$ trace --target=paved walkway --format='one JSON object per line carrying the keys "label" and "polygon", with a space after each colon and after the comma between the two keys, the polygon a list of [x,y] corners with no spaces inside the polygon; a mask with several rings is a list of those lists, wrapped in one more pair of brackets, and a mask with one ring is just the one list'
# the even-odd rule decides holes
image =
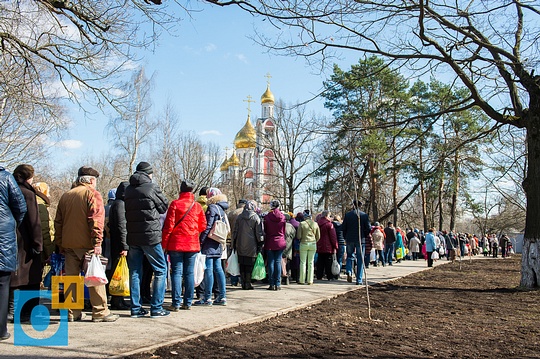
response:
{"label": "paved walkway", "polygon": [[[17,358],[120,358],[126,355],[149,351],[158,347],[179,342],[245,323],[257,322],[290,311],[314,304],[353,290],[365,290],[364,287],[354,285],[343,279],[337,281],[317,281],[311,286],[294,284],[283,286],[281,291],[266,291],[267,285],[255,284],[255,290],[245,291],[237,287],[227,286],[228,306],[194,307],[190,311],[173,312],[169,317],[156,319],[146,318],[131,318],[128,311],[115,311],[121,318],[115,323],[93,323],[89,314],[83,322],[68,323],[68,346],[46,347],[14,346],[13,335],[14,331],[13,324],[8,325],[8,329],[12,336],[9,340],[0,342],[0,358],[10,359]],[[399,278],[426,269],[427,265],[423,259],[416,261],[406,261],[390,266],[367,269],[368,283],[373,284]],[[57,317],[52,316],[50,326],[44,332],[36,332],[30,324],[23,325],[25,332],[32,337],[49,337],[54,334],[59,326]],[[438,260],[435,265],[447,264],[447,260]],[[170,304],[170,298],[166,298],[166,305]]]}

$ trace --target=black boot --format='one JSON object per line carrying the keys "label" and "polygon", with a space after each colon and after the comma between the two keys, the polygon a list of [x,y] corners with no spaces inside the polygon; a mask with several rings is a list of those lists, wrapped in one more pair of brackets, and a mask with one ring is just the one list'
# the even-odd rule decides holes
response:
{"label": "black boot", "polygon": [[12,289],[9,290],[8,305],[8,312],[7,319],[9,323],[14,323],[14,294]]}

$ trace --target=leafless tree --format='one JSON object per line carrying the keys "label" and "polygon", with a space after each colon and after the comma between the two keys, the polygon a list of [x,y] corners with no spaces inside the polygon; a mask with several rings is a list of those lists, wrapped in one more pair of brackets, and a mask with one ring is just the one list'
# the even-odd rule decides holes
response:
{"label": "leafless tree", "polygon": [[180,122],[174,106],[168,101],[164,108],[156,127],[153,144],[150,151],[153,165],[157,173],[156,180],[166,195],[171,200],[177,198],[182,179],[190,179],[196,183],[198,187],[211,186],[216,183],[215,177],[220,154],[218,144],[211,142],[205,143],[194,132],[181,132],[179,126]]}
{"label": "leafless tree", "polygon": [[95,113],[95,106],[121,108],[123,96],[118,96],[118,89],[126,74],[137,60],[137,50],[151,47],[163,31],[172,31],[172,26],[178,22],[178,6],[189,16],[190,10],[177,2],[174,10],[157,0],[112,0],[108,2],[49,0],[0,1],[0,152],[3,164],[8,166],[15,162],[32,162],[39,154],[44,158],[51,143],[63,134],[68,124],[65,108],[69,101],[78,105],[80,110],[87,114]]}
{"label": "leafless tree", "polygon": [[[45,93],[39,93],[40,88],[30,87],[25,84],[23,71],[12,64],[8,58],[1,57],[0,62],[0,157],[2,161],[2,165],[9,168],[21,163],[34,163],[38,160],[44,161],[53,141],[60,136],[61,132],[66,126],[68,122],[58,96],[54,89],[50,89]],[[42,98],[47,98],[44,104]]]}
{"label": "leafless tree", "polygon": [[145,74],[144,68],[139,68],[133,75],[131,81],[125,84],[122,88],[125,94],[123,106],[119,116],[110,119],[108,126],[112,140],[112,144],[126,155],[128,161],[126,170],[128,174],[132,173],[142,145],[149,140],[151,134],[154,130],[156,126],[156,121],[152,119],[150,111],[152,106],[151,99],[151,93],[153,85],[153,78],[148,79]]}
{"label": "leafless tree", "polygon": [[451,105],[453,109],[477,106],[496,123],[525,129],[528,156],[526,177],[523,183],[527,198],[526,225],[524,239],[521,286],[540,287],[540,257],[536,255],[540,250],[540,187],[536,185],[540,180],[540,143],[538,127],[540,120],[540,77],[534,73],[540,59],[538,48],[540,33],[539,29],[540,7],[536,2],[524,0],[508,0],[500,2],[436,0],[370,1],[318,0],[306,2],[285,2],[278,0],[260,0],[256,2],[208,0],[218,6],[235,5],[253,14],[263,16],[276,26],[276,36],[269,37],[267,32],[258,34],[258,41],[272,50],[295,56],[303,56],[310,62],[318,61],[322,66],[341,50],[382,55],[388,60],[407,67],[415,76],[431,72],[438,75],[449,74],[470,91],[467,100]]}
{"label": "leafless tree", "polygon": [[292,212],[295,210],[295,197],[298,193],[299,188],[305,184],[316,170],[311,166],[318,155],[316,151],[317,131],[320,121],[315,116],[306,114],[305,106],[287,106],[279,99],[275,105],[274,123],[276,135],[266,138],[264,146],[273,152],[276,169],[276,184],[275,188],[281,189],[283,193],[273,193],[273,197],[284,199],[283,207]]}

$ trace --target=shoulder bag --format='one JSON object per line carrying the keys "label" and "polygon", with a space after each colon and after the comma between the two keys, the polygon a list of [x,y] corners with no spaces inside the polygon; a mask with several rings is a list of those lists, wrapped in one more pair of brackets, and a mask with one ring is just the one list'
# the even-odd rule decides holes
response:
{"label": "shoulder bag", "polygon": [[180,224],[190,211],[194,205],[195,201],[194,200],[188,209],[180,219],[177,223],[176,221],[175,227],[174,225],[175,228],[178,224]]}
{"label": "shoulder bag", "polygon": [[215,220],[211,229],[208,235],[208,237],[218,242],[223,245],[225,244],[229,231],[229,225],[228,220],[226,215],[223,217],[220,210],[218,209],[220,217],[220,220]]}

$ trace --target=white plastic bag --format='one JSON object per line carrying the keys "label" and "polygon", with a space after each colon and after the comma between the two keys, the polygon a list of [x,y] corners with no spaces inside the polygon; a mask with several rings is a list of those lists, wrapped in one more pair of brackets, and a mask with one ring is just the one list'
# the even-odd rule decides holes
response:
{"label": "white plastic bag", "polygon": [[206,259],[206,255],[204,255],[199,252],[196,257],[195,259],[194,272],[194,276],[195,286],[199,286],[202,282],[204,278],[205,263]]}
{"label": "white plastic bag", "polygon": [[339,275],[340,273],[340,268],[339,264],[337,260],[336,254],[333,254],[333,259],[331,269],[332,274],[335,276]]}
{"label": "white plastic bag", "polygon": [[88,268],[85,275],[84,282],[87,287],[94,287],[107,284],[108,282],[105,272],[105,268],[102,264],[98,256],[93,254],[91,259],[88,265]]}
{"label": "white plastic bag", "polygon": [[372,251],[370,253],[370,262],[377,262],[377,255],[376,250],[372,249]]}
{"label": "white plastic bag", "polygon": [[431,256],[433,260],[437,260],[439,259],[439,255],[437,251],[433,251],[435,252],[432,252],[432,256]]}
{"label": "white plastic bag", "polygon": [[236,250],[233,250],[231,254],[227,260],[226,267],[226,272],[230,274],[232,276],[236,276],[240,275],[240,272],[238,260],[238,256]]}

